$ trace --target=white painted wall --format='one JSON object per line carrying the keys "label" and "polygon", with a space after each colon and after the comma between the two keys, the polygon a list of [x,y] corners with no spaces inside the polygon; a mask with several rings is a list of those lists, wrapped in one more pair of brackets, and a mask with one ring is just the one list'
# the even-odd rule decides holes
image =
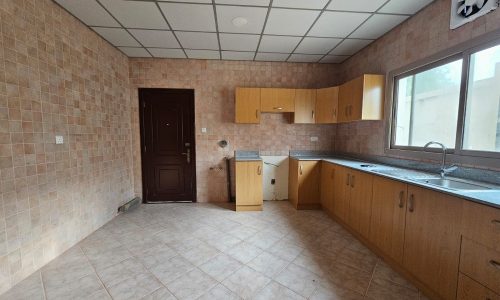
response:
{"label": "white painted wall", "polygon": [[[263,200],[283,200],[288,199],[288,183],[289,165],[288,156],[261,156],[263,160]],[[273,177],[276,181],[275,185],[270,184]],[[272,166],[276,165],[280,167]]]}

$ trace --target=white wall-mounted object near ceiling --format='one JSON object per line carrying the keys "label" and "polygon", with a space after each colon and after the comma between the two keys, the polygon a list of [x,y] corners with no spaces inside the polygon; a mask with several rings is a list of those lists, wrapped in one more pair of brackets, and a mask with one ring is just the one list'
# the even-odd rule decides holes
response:
{"label": "white wall-mounted object near ceiling", "polygon": [[500,1],[498,0],[451,0],[450,26],[451,29],[455,29],[480,17],[498,8]]}
{"label": "white wall-mounted object near ceiling", "polygon": [[339,63],[351,56],[432,2],[431,0],[234,0],[53,0],[64,8],[129,57],[144,57],[214,59],[272,61]]}

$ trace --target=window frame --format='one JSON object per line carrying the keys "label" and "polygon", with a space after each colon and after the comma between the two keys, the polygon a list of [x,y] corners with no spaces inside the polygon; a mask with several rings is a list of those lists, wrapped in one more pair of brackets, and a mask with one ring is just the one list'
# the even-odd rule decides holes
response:
{"label": "window frame", "polygon": [[386,86],[387,86],[386,93],[386,106],[385,111],[390,113],[386,115],[386,139],[385,154],[399,157],[426,160],[439,160],[442,152],[441,148],[427,148],[415,146],[403,146],[395,144],[397,105],[396,97],[398,90],[397,80],[401,78],[409,76],[432,69],[456,60],[462,59],[462,69],[459,98],[459,106],[457,122],[457,128],[455,144],[447,150],[449,162],[454,163],[500,168],[500,152],[463,149],[463,143],[466,113],[470,60],[471,56],[475,53],[495,46],[500,45],[500,29],[496,31],[460,44],[421,60],[419,60],[404,67],[388,72]]}

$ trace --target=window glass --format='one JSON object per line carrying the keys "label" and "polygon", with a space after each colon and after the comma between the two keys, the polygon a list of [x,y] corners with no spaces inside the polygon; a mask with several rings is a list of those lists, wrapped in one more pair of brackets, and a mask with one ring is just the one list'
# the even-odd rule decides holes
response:
{"label": "window glass", "polygon": [[464,133],[463,149],[470,150],[500,152],[500,45],[472,54],[470,58],[466,113]]}
{"label": "window glass", "polygon": [[395,145],[400,146],[408,146],[423,147],[428,141],[437,141],[443,143],[449,148],[455,148],[459,104],[462,67],[461,59],[415,74],[397,79],[396,84],[397,89],[396,98],[396,104]]}

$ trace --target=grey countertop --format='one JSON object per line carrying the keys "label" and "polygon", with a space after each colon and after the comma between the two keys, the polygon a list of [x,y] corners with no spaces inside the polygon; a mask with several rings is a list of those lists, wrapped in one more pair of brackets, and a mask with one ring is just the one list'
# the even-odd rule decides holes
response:
{"label": "grey countertop", "polygon": [[262,160],[260,156],[259,151],[250,151],[237,150],[235,153],[234,157],[235,161],[260,161]]}
{"label": "grey countertop", "polygon": [[[417,179],[434,177],[433,178],[439,177],[439,174],[428,173],[410,169],[401,168],[348,158],[336,157],[324,155],[295,155],[291,154],[289,158],[299,160],[320,160],[376,175],[422,187],[440,192],[497,208],[500,208],[500,186],[480,182],[476,183],[487,186],[491,189],[485,190],[461,190],[444,188],[436,185],[426,183],[421,181],[417,181]],[[449,176],[446,178],[455,179]]]}

